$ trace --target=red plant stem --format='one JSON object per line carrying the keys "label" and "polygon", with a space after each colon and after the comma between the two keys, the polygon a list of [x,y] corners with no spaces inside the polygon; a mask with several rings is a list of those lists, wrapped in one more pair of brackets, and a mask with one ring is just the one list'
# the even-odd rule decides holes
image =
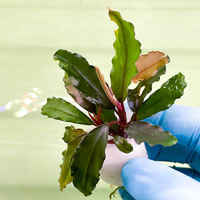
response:
{"label": "red plant stem", "polygon": [[137,121],[137,113],[134,113],[134,122]]}
{"label": "red plant stem", "polygon": [[91,115],[92,114],[88,112],[88,113],[90,117],[94,123],[94,125],[98,125],[98,121]]}
{"label": "red plant stem", "polygon": [[126,111],[125,110],[124,103],[122,101],[121,106],[123,114],[123,118],[125,123],[127,123]]}
{"label": "red plant stem", "polygon": [[98,124],[103,124],[101,122],[101,118],[100,118],[102,110],[102,108],[99,108],[98,112],[97,119]]}
{"label": "red plant stem", "polygon": [[117,114],[118,114],[118,115],[121,121],[122,115],[122,108],[120,103],[118,102],[117,106],[115,107],[118,109],[115,109]]}
{"label": "red plant stem", "polygon": [[114,140],[112,139],[110,140],[108,140],[108,144],[115,144]]}
{"label": "red plant stem", "polygon": [[121,121],[113,121],[107,124],[109,126],[113,124],[117,124],[124,125]]}
{"label": "red plant stem", "polygon": [[118,110],[115,108],[114,110],[118,116],[120,115]]}
{"label": "red plant stem", "polygon": [[118,112],[117,113],[121,122],[125,127],[127,123],[126,112],[124,107],[124,103],[122,102],[123,103],[118,103],[117,106]]}

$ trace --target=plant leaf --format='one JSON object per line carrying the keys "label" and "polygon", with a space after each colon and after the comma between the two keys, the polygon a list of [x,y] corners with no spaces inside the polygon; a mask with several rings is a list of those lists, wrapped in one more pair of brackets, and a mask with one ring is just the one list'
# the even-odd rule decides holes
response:
{"label": "plant leaf", "polygon": [[143,85],[141,86],[145,88],[144,89],[141,95],[140,96],[138,101],[139,107],[141,106],[147,94],[151,92],[152,90],[152,84],[155,82],[160,80],[160,76],[164,74],[165,74],[166,70],[166,65],[161,66],[163,67],[159,67],[157,72],[153,77],[146,80],[143,80],[141,85]]}
{"label": "plant leaf", "polygon": [[129,153],[134,150],[133,149],[133,148],[131,144],[129,143],[128,142],[125,138],[121,137],[122,136],[115,135],[114,137],[114,141],[116,145],[119,150],[125,153]]}
{"label": "plant leaf", "polygon": [[138,100],[140,95],[140,92],[142,83],[140,82],[136,88],[132,90],[133,89],[129,89],[128,91],[128,95],[127,100],[129,107],[133,112],[137,112],[138,106],[139,108],[138,102],[139,104]]}
{"label": "plant leaf", "polygon": [[173,105],[176,99],[180,98],[183,94],[184,90],[187,85],[185,81],[185,78],[183,74],[182,73],[178,73],[178,74],[174,76],[171,78],[161,86],[161,88],[155,91],[142,105],[139,110],[137,114],[137,119],[140,120],[144,119],[153,115],[160,111],[165,110]]}
{"label": "plant leaf", "polygon": [[62,138],[64,141],[64,142],[68,143],[72,140],[80,135],[87,133],[82,129],[75,129],[74,126],[66,126],[65,129],[64,137]]}
{"label": "plant leaf", "polygon": [[117,119],[117,118],[114,113],[114,110],[102,109],[101,116],[101,118],[104,123],[108,123],[112,121],[116,121]]}
{"label": "plant leaf", "polygon": [[139,81],[148,79],[154,76],[157,72],[158,68],[168,63],[169,58],[164,53],[157,51],[152,51],[147,54],[143,55],[141,55],[137,61],[135,63],[137,67],[138,73],[138,74],[130,80],[135,83],[136,83]]}
{"label": "plant leaf", "polygon": [[68,93],[75,101],[77,103],[83,108],[88,111],[92,113],[95,112],[96,108],[95,104],[93,104],[87,100],[84,96],[79,90],[75,88],[73,84],[71,82],[66,72],[65,71],[65,75],[63,79],[63,80],[65,84],[65,88],[66,88]]}
{"label": "plant leaf", "polygon": [[111,81],[111,85],[113,92],[115,96],[118,100],[119,102],[123,102],[126,99],[127,95],[127,88],[130,84],[131,82],[131,78],[133,78],[137,73],[137,69],[135,65],[135,63],[140,55],[141,51],[140,47],[141,45],[139,41],[135,39],[135,35],[134,28],[133,24],[122,19],[120,13],[116,11],[109,10],[109,15],[111,20],[115,22],[118,26],[119,27],[115,32],[116,39],[113,45],[115,49],[116,53],[116,54],[112,60],[113,67],[111,73],[110,72]]}
{"label": "plant leaf", "polygon": [[[128,91],[128,96],[127,98],[128,104],[130,108],[133,112],[137,112],[141,106],[147,94],[151,92],[152,88],[152,84],[155,82],[160,80],[160,76],[164,74],[165,74],[166,70],[166,66],[164,64],[162,67],[158,68],[158,70],[156,74],[153,77],[146,80],[140,81],[140,82],[135,89],[131,90],[130,88]],[[141,88],[144,87],[142,94],[140,94]]]}
{"label": "plant leaf", "polygon": [[[113,121],[117,121],[117,117],[115,115],[114,110],[102,109],[101,115],[100,116],[103,123],[108,123]],[[116,124],[112,124],[111,126],[110,124],[110,129],[112,130],[116,130],[118,129],[118,125]]]}
{"label": "plant leaf", "polygon": [[148,79],[141,81],[142,82],[142,86],[152,85],[153,83],[159,81],[160,80],[160,76],[165,74],[166,72],[166,65],[162,65],[164,66],[159,67],[156,74],[152,77]]}
{"label": "plant leaf", "polygon": [[[61,171],[59,180],[58,180],[60,184],[60,189],[61,191],[65,188],[67,184],[72,183],[70,182],[74,179],[73,178],[71,175],[71,166],[73,159],[74,154],[77,148],[86,134],[84,133],[70,140],[68,144],[67,150],[66,150],[62,153],[63,155],[63,164],[61,164],[60,169],[61,167]],[[73,132],[72,134],[74,134]]]}
{"label": "plant leaf", "polygon": [[127,128],[125,130],[126,133],[128,134],[129,138],[134,138],[135,141],[139,144],[143,142],[147,142],[150,146],[153,146],[157,144],[160,144],[164,146],[171,146],[177,143],[177,139],[171,133],[167,131],[164,131],[161,127],[157,126],[155,126],[147,122],[141,121],[137,121],[135,122],[131,122]]}
{"label": "plant leaf", "polygon": [[100,177],[99,171],[101,168],[103,164],[105,157],[105,150],[108,140],[108,136],[109,128],[106,124],[99,126],[87,134],[79,146],[74,156],[74,160],[71,167],[72,171],[72,176],[74,177],[73,182],[74,186],[86,196],[91,195],[92,191],[95,187],[99,180],[99,175]]}
{"label": "plant leaf", "polygon": [[67,122],[71,122],[80,124],[91,125],[93,124],[89,117],[88,117],[82,112],[80,110],[70,103],[61,98],[57,98],[53,97],[54,98],[49,98],[47,99],[47,103],[43,106],[41,110],[43,115],[47,115],[50,118],[52,118]]}
{"label": "plant leaf", "polygon": [[76,89],[80,91],[87,100],[93,104],[98,105],[98,107],[106,108],[111,110],[114,106],[108,98],[100,82],[96,73],[95,67],[89,64],[85,58],[78,54],[71,54],[73,53],[66,51],[68,50],[59,50],[55,53],[54,58],[55,60],[59,60],[60,62],[59,64],[62,69],[66,72],[69,78],[71,83]]}

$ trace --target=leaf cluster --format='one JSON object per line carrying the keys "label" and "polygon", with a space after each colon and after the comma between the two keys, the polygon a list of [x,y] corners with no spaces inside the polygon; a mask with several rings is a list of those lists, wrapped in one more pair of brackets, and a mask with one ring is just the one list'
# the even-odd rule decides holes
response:
{"label": "leaf cluster", "polygon": [[[66,122],[70,122],[78,124],[91,125],[96,127],[92,130],[88,132],[81,129],[77,129],[72,126],[66,126],[63,139],[67,146],[66,150],[63,153],[63,163],[61,166],[61,172],[59,180],[61,191],[65,188],[67,184],[73,182],[74,186],[86,196],[91,195],[93,190],[98,182],[100,176],[99,172],[105,159],[105,150],[107,143],[112,143],[116,145],[119,150],[125,153],[129,153],[135,149],[128,143],[127,138],[134,138],[137,143],[146,142],[153,146],[159,144],[165,146],[170,146],[175,144],[177,140],[170,132],[164,131],[161,127],[155,126],[142,120],[168,108],[173,105],[176,99],[181,97],[186,86],[183,74],[179,73],[168,80],[155,92],[151,93],[153,83],[159,81],[161,75],[165,74],[166,70],[166,65],[169,61],[169,57],[163,53],[158,51],[153,51],[145,55],[141,55],[141,44],[135,37],[135,32],[133,24],[122,19],[120,12],[109,10],[110,19],[115,22],[118,27],[115,33],[116,39],[114,43],[114,48],[116,53],[112,61],[112,68],[110,73],[111,87],[105,81],[100,69],[89,64],[85,58],[78,54],[60,49],[54,55],[54,59],[59,61],[59,65],[65,74],[63,80],[68,93],[78,105],[82,107],[85,112],[61,98],[48,98],[46,103],[42,109],[42,114],[52,118]],[[132,113],[131,121],[127,121],[126,111],[124,105],[126,99]],[[107,139],[109,135],[112,139]]]}

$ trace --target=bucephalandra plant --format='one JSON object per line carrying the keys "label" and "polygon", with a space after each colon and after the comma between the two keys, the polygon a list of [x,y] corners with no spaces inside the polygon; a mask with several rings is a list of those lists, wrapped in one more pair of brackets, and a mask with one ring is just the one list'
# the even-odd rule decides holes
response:
{"label": "bucephalandra plant", "polygon": [[[144,142],[152,146],[159,144],[165,146],[170,146],[176,143],[177,139],[167,131],[164,131],[161,127],[155,126],[142,120],[168,108],[173,105],[176,99],[181,97],[186,86],[184,75],[179,73],[168,80],[157,90],[151,94],[153,83],[159,81],[161,75],[165,74],[166,66],[169,62],[169,57],[163,53],[158,51],[152,51],[145,55],[141,55],[141,45],[139,41],[135,39],[135,33],[133,24],[122,19],[120,13],[109,9],[109,13],[110,19],[116,23],[118,28],[115,32],[116,39],[114,43],[114,48],[116,53],[112,61],[112,69],[110,73],[111,87],[105,81],[100,69],[89,64],[85,58],[78,54],[70,52],[66,50],[59,50],[54,54],[54,59],[59,61],[59,65],[65,72],[64,81],[68,94],[87,112],[82,112],[75,106],[61,98],[48,98],[46,103],[42,109],[42,114],[46,115],[51,118],[57,119],[66,122],[88,125],[88,130],[78,129],[73,126],[66,126],[63,139],[66,144],[67,148],[63,153],[63,161],[59,181],[61,191],[65,188],[67,184],[73,182],[74,186],[86,196],[91,195],[100,178],[111,184],[122,186],[120,176],[120,172],[124,164],[129,160],[135,157],[148,157],[145,149]],[[128,101],[129,111],[125,109],[124,101]],[[131,117],[128,116],[131,109]]]}

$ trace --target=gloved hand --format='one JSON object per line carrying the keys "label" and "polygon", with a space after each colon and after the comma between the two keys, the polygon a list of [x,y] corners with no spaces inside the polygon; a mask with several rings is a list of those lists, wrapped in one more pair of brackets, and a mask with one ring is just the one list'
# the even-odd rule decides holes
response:
{"label": "gloved hand", "polygon": [[[169,131],[178,138],[178,143],[171,147],[165,147],[158,145],[151,147],[146,144],[147,151],[150,159],[141,158],[137,158],[130,161],[123,167],[121,174],[123,184],[126,190],[119,189],[119,193],[123,200],[189,200],[200,200],[200,127],[200,108],[196,108],[177,105],[173,105],[172,107],[165,111],[160,112],[153,116],[145,120],[155,125],[160,125],[165,131]],[[164,161],[186,163],[190,165],[191,169],[178,169],[178,171],[163,164],[154,161]]]}

